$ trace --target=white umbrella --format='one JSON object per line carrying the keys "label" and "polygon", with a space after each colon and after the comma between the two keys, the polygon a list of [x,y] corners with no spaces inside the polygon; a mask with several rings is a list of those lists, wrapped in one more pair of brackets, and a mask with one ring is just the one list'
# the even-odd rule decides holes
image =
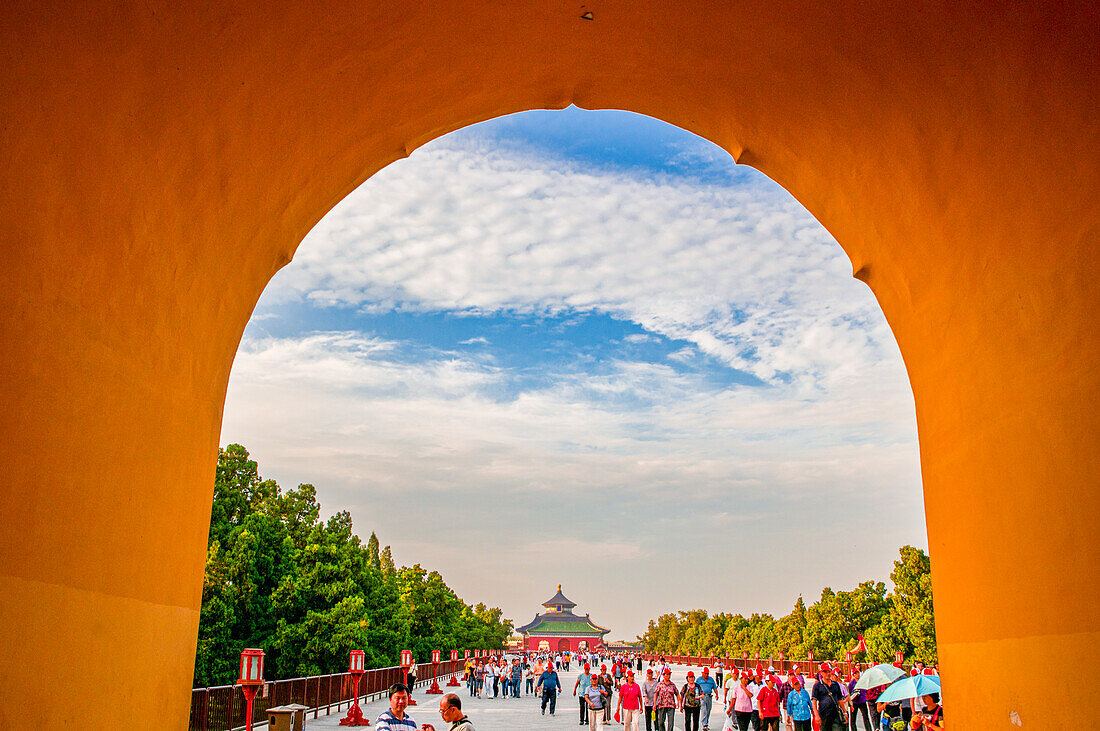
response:
{"label": "white umbrella", "polygon": [[866,670],[861,672],[861,676],[854,687],[855,690],[868,690],[875,687],[891,684],[895,680],[907,675],[905,671],[890,664],[883,663],[872,667]]}

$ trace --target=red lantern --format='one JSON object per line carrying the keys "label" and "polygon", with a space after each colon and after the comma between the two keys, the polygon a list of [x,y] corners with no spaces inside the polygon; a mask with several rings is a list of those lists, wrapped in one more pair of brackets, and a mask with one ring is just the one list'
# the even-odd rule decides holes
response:
{"label": "red lantern", "polygon": [[471,651],[469,650],[464,650],[464,659],[470,659],[471,655]]}
{"label": "red lantern", "polygon": [[[400,656],[400,664],[403,670],[404,685],[408,686],[408,673],[412,663],[412,654],[410,650],[402,650]],[[410,686],[409,691],[409,700],[408,705],[413,706],[418,705],[412,696],[412,689]]]}
{"label": "red lantern", "polygon": [[258,691],[263,684],[263,665],[264,653],[262,649],[248,648],[242,651],[240,660],[238,686],[239,684],[246,699],[246,731],[251,731],[252,725],[254,699]]}
{"label": "red lantern", "polygon": [[352,695],[352,702],[346,717],[340,720],[339,725],[344,726],[370,726],[369,720],[365,719],[359,704],[359,685],[362,675],[365,671],[365,653],[360,650],[352,650],[349,654],[349,672],[352,676],[351,680],[354,684],[354,691]]}
{"label": "red lantern", "polygon": [[897,651],[895,654],[896,662],[901,664],[904,660],[904,653],[901,651]]}
{"label": "red lantern", "polygon": [[431,654],[431,660],[433,667],[433,681],[431,687],[425,692],[428,694],[442,694],[443,691],[440,688],[438,684],[438,667],[440,660],[440,650],[433,650]]}
{"label": "red lantern", "polygon": [[458,656],[458,650],[450,650],[450,658],[452,665],[452,676],[450,680],[447,684],[448,687],[456,687],[460,685],[456,675]]}
{"label": "red lantern", "polygon": [[264,653],[262,649],[247,648],[242,651],[240,661],[240,668],[238,684],[243,685],[257,685],[263,683],[263,667]]}

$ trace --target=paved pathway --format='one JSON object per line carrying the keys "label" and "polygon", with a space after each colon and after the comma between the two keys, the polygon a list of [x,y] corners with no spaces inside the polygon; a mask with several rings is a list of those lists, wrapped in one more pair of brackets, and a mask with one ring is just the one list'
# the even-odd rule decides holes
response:
{"label": "paved pathway", "polygon": [[[470,698],[466,685],[456,689],[462,699],[463,711],[468,715],[478,731],[580,731],[589,727],[579,725],[578,699],[572,695],[573,686],[579,673],[574,664],[570,672],[558,672],[565,691],[559,696],[556,716],[540,714],[540,700],[534,696],[523,695],[518,699],[487,699]],[[439,731],[446,731],[449,727],[440,717],[438,709],[440,696],[426,695],[423,689],[418,687],[414,695],[419,705],[408,710],[418,725],[430,723]],[[306,729],[340,728],[338,722],[345,713],[331,715],[306,721]],[[365,717],[374,722],[380,713],[388,707],[388,701],[382,700],[361,706]],[[725,719],[720,700],[714,706],[710,720],[710,731],[722,731]],[[673,680],[679,688],[685,681],[687,667],[673,666]],[[682,714],[677,713],[675,728],[681,731],[684,727]],[[606,729],[612,731],[623,729],[622,725],[612,722]]]}

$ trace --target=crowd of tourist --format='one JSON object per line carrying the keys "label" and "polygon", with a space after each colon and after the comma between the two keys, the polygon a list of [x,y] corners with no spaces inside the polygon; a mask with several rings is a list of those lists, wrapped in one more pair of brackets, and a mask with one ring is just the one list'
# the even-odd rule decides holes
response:
{"label": "crowd of tourist", "polygon": [[[650,660],[645,668],[639,655],[584,653],[532,653],[467,660],[463,672],[470,696],[485,699],[505,699],[531,695],[541,699],[541,713],[556,715],[558,696],[567,691],[558,674],[576,663],[581,671],[571,690],[578,703],[578,724],[594,731],[610,724],[621,725],[631,731],[674,731],[679,713],[684,731],[709,731],[714,708],[720,702],[726,716],[724,731],[812,731],[896,731],[944,728],[943,711],[938,694],[879,703],[887,685],[865,688],[857,668],[845,675],[842,668],[823,661],[814,676],[806,676],[796,664],[784,675],[758,662],[753,668],[715,660],[710,666],[686,670],[682,683],[673,681],[674,668],[662,659]],[[391,709],[380,716],[376,729],[416,728],[401,720],[408,698],[405,686],[391,688]],[[461,700],[449,693],[440,701],[440,715],[459,731],[473,731],[473,725],[461,712]],[[938,675],[938,670],[917,664],[909,671],[913,674]]]}

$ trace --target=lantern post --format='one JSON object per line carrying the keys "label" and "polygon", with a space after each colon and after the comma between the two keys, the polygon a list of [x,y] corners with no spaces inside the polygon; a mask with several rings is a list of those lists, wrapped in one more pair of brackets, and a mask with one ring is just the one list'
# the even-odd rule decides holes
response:
{"label": "lantern post", "polygon": [[262,649],[247,648],[242,651],[240,659],[240,671],[237,683],[241,688],[246,700],[246,731],[252,731],[253,707],[256,694],[263,685],[263,665],[264,653]]}
{"label": "lantern post", "polygon": [[809,676],[813,677],[815,675],[814,670],[814,654],[811,649],[808,653],[808,660],[810,668]]}
{"label": "lantern post", "polygon": [[431,660],[433,667],[433,681],[426,693],[429,694],[442,694],[443,692],[438,684],[438,668],[440,661],[440,650],[433,650],[431,654]]}
{"label": "lantern post", "polygon": [[459,681],[457,679],[456,675],[458,656],[458,650],[451,650],[450,655],[452,666],[452,677],[447,684],[448,687],[456,687],[460,685]]}
{"label": "lantern post", "polygon": [[362,675],[365,671],[365,652],[358,650],[351,650],[349,657],[349,673],[352,677],[354,688],[352,699],[352,704],[349,708],[347,716],[339,721],[339,726],[370,726],[369,720],[365,719],[358,702],[360,682]]}
{"label": "lantern post", "polygon": [[904,655],[903,651],[896,651],[895,656],[895,662],[900,666],[904,661]]}
{"label": "lantern post", "polygon": [[[408,673],[412,663],[412,654],[410,650],[402,650],[400,656],[401,660],[400,662],[403,673],[403,680],[405,685],[408,686]],[[411,706],[417,705],[412,696],[412,688],[409,688],[409,700],[408,705]]]}
{"label": "lantern post", "polygon": [[850,677],[852,673],[852,665],[853,657],[854,653],[852,651],[848,651],[846,654],[848,676]]}

